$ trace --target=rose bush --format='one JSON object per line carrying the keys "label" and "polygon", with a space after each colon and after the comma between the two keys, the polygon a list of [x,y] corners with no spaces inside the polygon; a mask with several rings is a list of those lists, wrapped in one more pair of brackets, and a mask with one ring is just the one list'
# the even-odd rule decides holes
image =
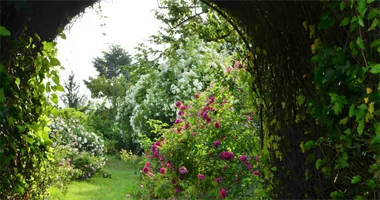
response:
{"label": "rose bush", "polygon": [[228,80],[213,84],[205,91],[195,95],[194,99],[185,103],[178,101],[174,105],[177,109],[177,118],[173,126],[168,129],[161,129],[162,137],[154,143],[143,142],[146,149],[145,166],[141,168],[141,184],[145,186],[136,195],[142,198],[170,198],[170,197],[203,199],[234,198],[240,197],[249,198],[257,197],[263,184],[261,171],[262,167],[259,160],[259,151],[258,120],[255,114],[255,102],[247,101],[252,92],[246,80],[251,77],[245,71],[238,67],[229,69]]}

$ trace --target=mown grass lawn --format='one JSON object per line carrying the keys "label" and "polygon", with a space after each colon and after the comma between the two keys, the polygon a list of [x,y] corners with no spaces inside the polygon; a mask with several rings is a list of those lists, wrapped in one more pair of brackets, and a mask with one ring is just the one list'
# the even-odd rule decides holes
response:
{"label": "mown grass lawn", "polygon": [[121,200],[126,199],[126,194],[131,194],[138,189],[137,178],[137,174],[135,174],[136,169],[137,171],[136,165],[119,160],[113,157],[108,157],[108,161],[106,163],[105,168],[111,172],[113,178],[104,178],[100,176],[96,176],[86,181],[81,181],[79,182],[75,181],[69,185],[68,191],[65,195],[58,189],[53,187],[48,190],[52,194],[50,199],[55,200]]}

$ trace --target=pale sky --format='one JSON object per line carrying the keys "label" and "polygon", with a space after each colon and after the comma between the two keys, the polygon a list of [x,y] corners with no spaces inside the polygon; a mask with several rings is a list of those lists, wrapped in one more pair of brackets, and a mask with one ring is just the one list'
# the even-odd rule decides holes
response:
{"label": "pale sky", "polygon": [[[134,48],[139,43],[146,42],[150,35],[156,34],[162,23],[155,19],[153,9],[158,9],[158,5],[157,0],[106,0],[101,3],[102,15],[107,16],[107,18],[100,20],[100,14],[96,14],[94,10],[89,9],[73,24],[69,30],[65,30],[66,40],[64,40],[59,37],[57,39],[58,58],[65,69],[60,72],[61,84],[66,80],[71,70],[75,73],[77,82],[81,84],[80,89],[82,93],[86,93],[87,96],[90,96],[90,92],[83,83],[83,80],[87,80],[90,76],[95,76],[98,74],[92,64],[93,57],[101,56],[101,51],[107,51],[110,44],[119,44],[131,54],[134,55]],[[99,26],[104,23],[107,27]],[[105,37],[102,33],[106,33]]]}

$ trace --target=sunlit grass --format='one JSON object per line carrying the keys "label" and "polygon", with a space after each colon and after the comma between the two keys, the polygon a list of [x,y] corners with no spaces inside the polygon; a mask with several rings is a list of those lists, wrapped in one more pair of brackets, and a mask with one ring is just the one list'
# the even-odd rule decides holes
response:
{"label": "sunlit grass", "polygon": [[126,194],[131,194],[138,189],[137,178],[135,171],[137,170],[136,166],[130,163],[126,163],[113,157],[108,157],[108,160],[106,164],[105,168],[111,172],[113,178],[104,178],[100,176],[96,176],[87,181],[74,182],[71,184],[69,186],[67,194],[63,194],[59,189],[53,187],[48,190],[52,194],[50,199],[57,200],[117,200],[126,199]]}

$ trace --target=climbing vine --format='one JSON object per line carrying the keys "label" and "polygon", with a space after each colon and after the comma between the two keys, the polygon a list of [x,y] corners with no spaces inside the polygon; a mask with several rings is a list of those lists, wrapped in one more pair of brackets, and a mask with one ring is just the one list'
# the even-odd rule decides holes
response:
{"label": "climbing vine", "polygon": [[51,149],[52,142],[49,138],[49,133],[50,129],[47,126],[48,120],[47,115],[51,109],[51,104],[58,104],[58,97],[55,91],[63,91],[63,87],[59,83],[58,69],[55,67],[61,65],[56,58],[55,42],[43,42],[36,33],[33,37],[22,34],[17,38],[10,38],[11,34],[5,27],[1,27],[1,40],[7,40],[11,46],[10,54],[6,59],[1,61],[0,68],[0,158],[0,183],[0,199],[40,199],[44,196],[47,186],[46,182],[48,174],[45,173],[47,160],[52,158]]}
{"label": "climbing vine", "polygon": [[[303,142],[301,146],[302,150],[310,152],[308,157],[314,157],[308,161],[314,163],[315,169],[319,172],[305,171],[306,179],[323,181],[325,188],[329,188],[328,193],[332,199],[379,199],[380,179],[380,78],[380,56],[379,21],[380,17],[379,2],[360,0],[358,1],[333,1],[325,3],[326,9],[321,15],[321,20],[318,26],[319,32],[315,35],[310,32],[315,42],[311,49],[315,54],[312,59],[316,66],[313,79],[316,94],[313,98],[307,99],[301,94],[298,98],[298,104],[307,106],[307,112],[311,114],[318,124],[325,128],[325,133],[318,133],[314,135],[315,139]],[[330,37],[328,32],[338,28],[343,29],[344,40],[340,38]],[[322,193],[326,191],[315,188],[317,192]],[[310,31],[309,26],[304,22],[305,28]]]}

